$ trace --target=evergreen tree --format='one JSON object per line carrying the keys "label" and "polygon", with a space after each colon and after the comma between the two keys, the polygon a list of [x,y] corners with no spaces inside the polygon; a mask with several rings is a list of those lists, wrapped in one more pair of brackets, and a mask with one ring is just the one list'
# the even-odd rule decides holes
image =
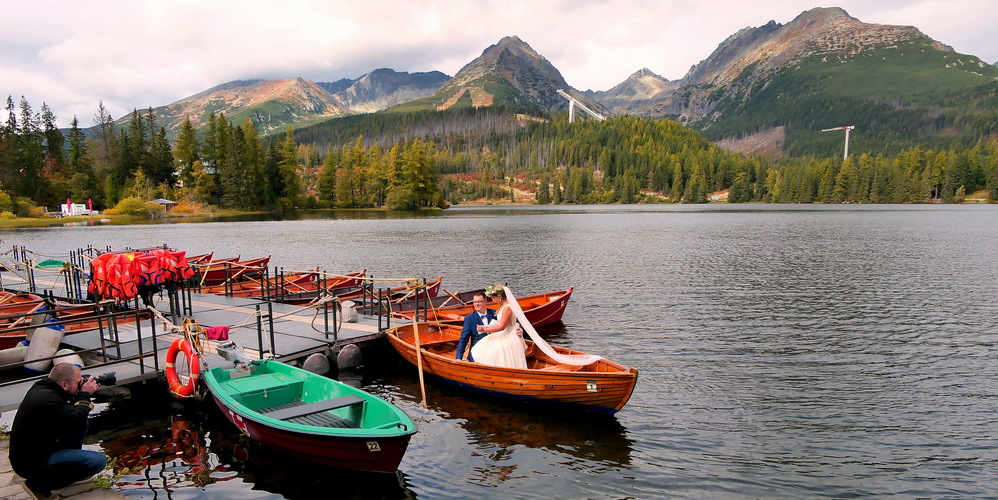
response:
{"label": "evergreen tree", "polygon": [[849,199],[850,190],[850,186],[852,182],[853,175],[853,162],[852,158],[847,158],[842,163],[842,167],[836,176],[834,185],[831,196],[832,203],[841,203],[847,201],[853,201]]}
{"label": "evergreen tree", "polygon": [[171,187],[175,185],[177,180],[173,154],[164,128],[160,128],[152,138],[147,155],[147,160],[145,174],[154,184],[164,184]]}
{"label": "evergreen tree", "polygon": [[9,188],[15,186],[18,179],[17,164],[16,154],[19,149],[19,132],[17,121],[16,108],[12,96],[8,95],[5,108],[8,113],[8,117],[6,121],[0,128],[0,187]]}
{"label": "evergreen tree", "polygon": [[265,155],[258,131],[253,121],[247,117],[241,127],[245,143],[244,148],[241,153],[245,179],[247,184],[247,196],[251,199],[252,207],[268,206],[268,193],[264,186],[265,178]]}
{"label": "evergreen tree", "polygon": [[49,186],[47,179],[42,176],[42,169],[45,163],[44,137],[41,128],[39,115],[32,112],[31,106],[23,96],[20,101],[20,115],[17,145],[18,149],[14,153],[15,162],[12,166],[19,177],[17,194],[37,202],[56,201],[47,199]]}
{"label": "evergreen tree", "polygon": [[336,178],[336,172],[339,156],[333,151],[329,151],[323,159],[323,164],[319,176],[317,188],[320,200],[331,204],[335,202]]}
{"label": "evergreen tree", "polygon": [[998,201],[998,140],[993,140],[988,143],[986,150],[986,157],[984,161],[986,178],[986,188],[988,192],[989,201],[993,202]]}
{"label": "evergreen tree", "polygon": [[304,194],[303,184],[298,171],[297,145],[293,137],[293,131],[290,126],[286,132],[285,138],[278,146],[280,160],[278,164],[283,186],[283,192],[277,192],[279,198],[288,198],[292,203]]}
{"label": "evergreen tree", "polygon": [[728,198],[728,203],[739,203],[751,201],[752,195],[747,180],[747,173],[743,172],[739,172],[736,176],[734,181],[731,186],[729,191]]}
{"label": "evergreen tree", "polygon": [[127,153],[129,160],[127,165],[123,165],[122,167],[127,177],[132,177],[136,172],[141,170],[145,175],[149,176],[149,150],[148,146],[150,141],[144,119],[137,109],[133,109],[128,127],[129,149]]}
{"label": "evergreen tree", "polygon": [[[97,177],[106,177],[118,162],[118,155],[119,149],[117,145],[118,138],[115,129],[114,121],[110,114],[101,101],[99,101],[97,111],[93,117],[93,128],[89,137],[88,152],[91,159],[91,165]],[[113,205],[109,200],[105,200],[109,207]]]}
{"label": "evergreen tree", "polygon": [[685,190],[683,169],[681,163],[674,154],[672,159],[673,169],[673,180],[670,193],[670,198],[673,202],[677,203],[681,201]]}
{"label": "evergreen tree", "polygon": [[551,203],[551,197],[549,185],[550,183],[549,177],[546,175],[542,175],[538,186],[537,191],[536,200],[537,204],[545,205]]}
{"label": "evergreen tree", "polygon": [[85,199],[97,201],[98,206],[100,206],[100,192],[96,177],[93,170],[86,139],[83,132],[79,127],[78,119],[74,116],[70,128],[68,140],[69,151],[68,168],[70,195],[73,199]]}
{"label": "evergreen tree", "polygon": [[708,201],[707,196],[707,184],[703,166],[698,164],[694,168],[689,182],[683,195],[683,201],[687,203],[705,203]]}
{"label": "evergreen tree", "polygon": [[195,162],[200,161],[200,141],[189,118],[186,115],[176,137],[173,149],[173,155],[176,161],[179,174],[179,179],[186,185],[192,183],[194,179],[193,169]]}
{"label": "evergreen tree", "polygon": [[64,150],[65,138],[56,123],[56,117],[47,104],[43,103],[41,109],[41,116],[43,127],[43,133],[45,137],[45,149],[48,160],[51,166],[48,170],[53,175],[61,177],[66,175],[66,158]]}
{"label": "evergreen tree", "polygon": [[264,182],[264,202],[265,206],[272,207],[276,206],[278,198],[278,193],[284,193],[283,182],[280,169],[281,156],[276,141],[269,141],[266,151],[264,161],[264,170],[263,174]]}
{"label": "evergreen tree", "polygon": [[226,205],[237,209],[246,210],[255,208],[254,188],[251,170],[248,165],[246,139],[243,129],[239,127],[228,128],[229,136],[225,143],[226,149],[219,171]]}

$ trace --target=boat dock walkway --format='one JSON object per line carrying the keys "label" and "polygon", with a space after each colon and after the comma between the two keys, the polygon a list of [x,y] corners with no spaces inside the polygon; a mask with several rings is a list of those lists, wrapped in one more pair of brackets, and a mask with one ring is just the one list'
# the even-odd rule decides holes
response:
{"label": "boat dock walkway", "polygon": [[[228,339],[242,347],[250,359],[259,359],[265,356],[288,361],[302,360],[315,353],[333,356],[344,346],[352,344],[362,347],[383,337],[378,327],[387,328],[387,317],[358,315],[357,322],[333,324],[333,316],[315,308],[284,304],[249,298],[238,298],[206,294],[184,293],[187,316],[203,327],[230,326]],[[86,373],[96,375],[114,371],[119,385],[161,377],[166,364],[165,357],[169,345],[183,334],[175,331],[167,331],[162,321],[154,318],[115,324],[116,328],[75,333],[64,338],[62,344],[78,351],[85,351]],[[31,385],[44,374],[0,385],[0,413],[16,408]],[[208,367],[231,365],[214,352],[219,341],[212,340],[204,349]],[[154,306],[168,318],[170,306],[165,295],[155,297]],[[8,281],[4,288],[13,289]],[[182,318],[175,320],[178,327]]]}

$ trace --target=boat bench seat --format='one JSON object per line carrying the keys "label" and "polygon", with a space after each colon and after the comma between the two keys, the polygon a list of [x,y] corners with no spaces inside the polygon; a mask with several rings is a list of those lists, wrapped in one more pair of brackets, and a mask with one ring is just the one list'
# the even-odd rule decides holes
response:
{"label": "boat bench seat", "polygon": [[448,344],[455,344],[457,340],[451,339],[443,339],[439,340],[434,340],[420,343],[420,348],[428,348],[444,346]]}
{"label": "boat bench seat", "polygon": [[363,398],[356,395],[349,395],[311,403],[307,403],[285,408],[276,408],[270,411],[261,411],[260,413],[268,417],[280,420],[286,420],[354,405],[359,404],[364,402]]}

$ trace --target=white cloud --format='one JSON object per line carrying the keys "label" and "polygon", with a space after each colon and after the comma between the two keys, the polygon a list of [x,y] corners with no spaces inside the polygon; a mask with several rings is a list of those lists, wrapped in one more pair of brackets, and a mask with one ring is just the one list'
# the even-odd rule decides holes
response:
{"label": "white cloud", "polygon": [[[133,1],[75,2],[0,0],[0,10],[10,14],[0,31],[0,90],[19,98],[23,94],[36,110],[46,101],[65,126],[75,113],[86,126],[101,99],[116,117],[135,109],[164,105],[225,82],[238,79],[301,77],[322,82],[356,77],[381,66],[408,72],[439,70],[451,75],[505,35],[517,35],[557,67],[574,88],[606,90],[644,66],[669,79],[681,79],[692,65],[707,57],[721,41],[741,28],[760,26],[772,20],[783,24],[816,5],[800,0],[778,0],[762,3],[722,0],[685,1],[677,0],[506,0],[432,1],[370,0],[366,2],[292,0],[277,4],[267,1]],[[842,0],[837,4],[863,22],[914,25],[930,36],[991,63],[998,61],[998,40],[992,34],[993,19],[998,18],[998,7],[993,0]]]}

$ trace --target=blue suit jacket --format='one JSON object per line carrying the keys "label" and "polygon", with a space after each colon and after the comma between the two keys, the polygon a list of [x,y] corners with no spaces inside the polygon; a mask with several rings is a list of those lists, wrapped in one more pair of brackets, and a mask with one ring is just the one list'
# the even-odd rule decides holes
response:
{"label": "blue suit jacket", "polygon": [[488,333],[477,333],[477,326],[486,324],[496,318],[496,310],[488,309],[486,313],[486,320],[483,324],[481,316],[476,310],[466,316],[457,348],[456,359],[463,359],[463,355],[466,348],[469,350],[467,357],[468,361],[474,361],[470,352],[470,347],[474,345],[478,341],[488,335]]}

